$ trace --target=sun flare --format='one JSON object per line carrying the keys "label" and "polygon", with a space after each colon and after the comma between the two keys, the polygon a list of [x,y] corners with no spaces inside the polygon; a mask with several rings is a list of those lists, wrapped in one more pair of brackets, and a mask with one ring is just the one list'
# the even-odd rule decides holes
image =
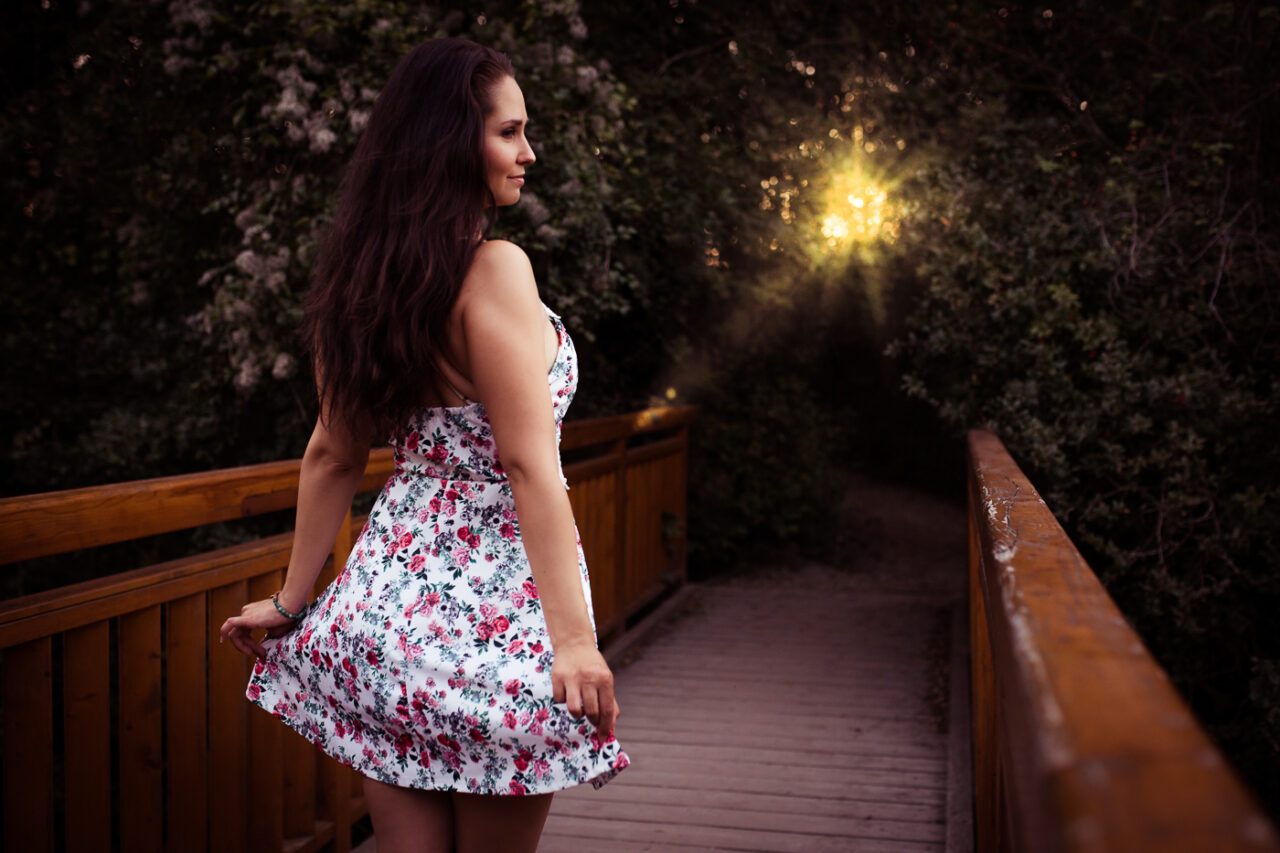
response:
{"label": "sun flare", "polygon": [[877,241],[892,243],[899,235],[898,211],[888,197],[887,191],[877,184],[864,180],[859,174],[834,175],[829,193],[828,212],[822,223],[821,234],[832,249],[850,243],[867,244]]}

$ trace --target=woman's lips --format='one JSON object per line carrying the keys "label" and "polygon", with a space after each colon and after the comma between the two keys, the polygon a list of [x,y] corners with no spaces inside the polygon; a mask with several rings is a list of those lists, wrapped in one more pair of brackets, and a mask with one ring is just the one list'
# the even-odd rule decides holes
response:
{"label": "woman's lips", "polygon": [[521,186],[523,186],[525,182],[524,176],[513,176],[509,179]]}

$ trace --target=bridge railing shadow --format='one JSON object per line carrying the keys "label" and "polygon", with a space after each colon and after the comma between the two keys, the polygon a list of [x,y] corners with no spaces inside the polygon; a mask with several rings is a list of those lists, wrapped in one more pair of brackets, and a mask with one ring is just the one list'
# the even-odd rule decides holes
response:
{"label": "bridge railing shadow", "polygon": [[[0,711],[2,715],[3,850],[146,851],[255,850],[296,853],[326,848],[341,853],[350,849],[352,824],[367,812],[356,773],[327,757],[266,714],[251,712],[243,695],[252,661],[217,638],[222,619],[281,587],[293,535],[285,533],[23,597],[0,603]],[[593,606],[600,640],[619,633],[649,603],[686,579],[684,538],[689,426],[697,415],[694,407],[669,407],[565,424],[562,441],[570,495],[593,582]],[[252,466],[0,500],[0,563],[10,563],[288,509],[295,506],[300,459]],[[348,514],[316,586],[323,587],[340,570],[365,519]],[[391,450],[373,452],[359,491],[377,491],[395,469]]]}
{"label": "bridge railing shadow", "polygon": [[1032,850],[1037,851],[1280,851],[1275,830],[1203,729],[999,439],[988,431],[973,431],[968,436],[972,713],[977,849],[983,851]]}

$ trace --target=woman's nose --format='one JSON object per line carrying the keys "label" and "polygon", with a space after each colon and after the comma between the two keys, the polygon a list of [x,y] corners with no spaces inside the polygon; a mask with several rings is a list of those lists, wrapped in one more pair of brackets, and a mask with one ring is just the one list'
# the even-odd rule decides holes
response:
{"label": "woman's nose", "polygon": [[526,141],[521,157],[521,162],[525,164],[530,164],[536,161],[536,157],[530,144]]}

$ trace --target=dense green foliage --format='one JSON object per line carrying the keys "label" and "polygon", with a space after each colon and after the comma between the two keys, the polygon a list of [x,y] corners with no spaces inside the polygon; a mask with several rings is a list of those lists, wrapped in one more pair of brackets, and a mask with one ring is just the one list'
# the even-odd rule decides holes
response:
{"label": "dense green foliage", "polygon": [[1052,30],[1025,14],[1001,22],[999,41],[980,37],[981,20],[964,22],[977,49],[968,63],[1002,68],[975,83],[975,102],[945,127],[966,140],[947,161],[909,185],[933,220],[910,228],[915,272],[927,287],[905,337],[894,347],[906,364],[905,384],[957,428],[984,423],[999,433],[1183,692],[1274,804],[1280,797],[1280,639],[1268,624],[1280,601],[1280,584],[1271,568],[1280,556],[1280,456],[1268,435],[1279,420],[1276,297],[1280,243],[1265,218],[1278,186],[1272,174],[1277,10],[1218,5],[1193,22],[1173,14],[1180,7],[1156,2],[1136,11],[1092,10],[1088,17],[1055,14]]}
{"label": "dense green foliage", "polygon": [[[7,7],[3,25],[21,44],[4,55],[5,114],[0,147],[19,168],[4,175],[2,272],[5,487],[15,493],[298,455],[315,406],[295,338],[297,302],[346,157],[379,85],[407,47],[434,34],[466,35],[506,49],[521,73],[539,158],[525,199],[499,226],[529,250],[548,302],[565,314],[584,355],[578,417],[668,398],[701,403],[690,503],[691,557],[702,572],[784,545],[822,552],[847,466],[953,483],[963,429],[985,423],[1000,434],[1198,713],[1273,808],[1280,809],[1280,640],[1265,628],[1277,605],[1278,455],[1266,426],[1275,422],[1277,236],[1265,216],[1274,205],[1276,8],[1254,2],[1190,7],[1167,0],[1102,7],[948,4],[655,0],[624,5],[499,1],[479,13],[379,0],[357,3],[179,3]],[[880,236],[855,240],[859,223]]]}
{"label": "dense green foliage", "polygon": [[38,53],[12,52],[7,77],[25,73],[8,100],[0,147],[25,169],[6,174],[5,238],[3,307],[11,322],[4,341],[6,370],[7,487],[12,493],[78,485],[299,455],[314,413],[314,396],[296,337],[300,302],[316,243],[333,203],[342,167],[378,91],[399,58],[418,41],[438,35],[467,35],[493,44],[515,56],[540,128],[538,184],[502,226],[533,254],[547,298],[577,327],[590,329],[602,315],[625,310],[636,280],[609,255],[620,234],[604,207],[626,202],[611,189],[611,175],[629,154],[618,138],[627,97],[609,77],[606,66],[580,56],[584,28],[571,4],[514,5],[509,21],[493,21],[425,5],[411,9],[395,3],[258,3],[245,7],[193,1],[164,5],[138,4],[17,9],[9,31]]}

